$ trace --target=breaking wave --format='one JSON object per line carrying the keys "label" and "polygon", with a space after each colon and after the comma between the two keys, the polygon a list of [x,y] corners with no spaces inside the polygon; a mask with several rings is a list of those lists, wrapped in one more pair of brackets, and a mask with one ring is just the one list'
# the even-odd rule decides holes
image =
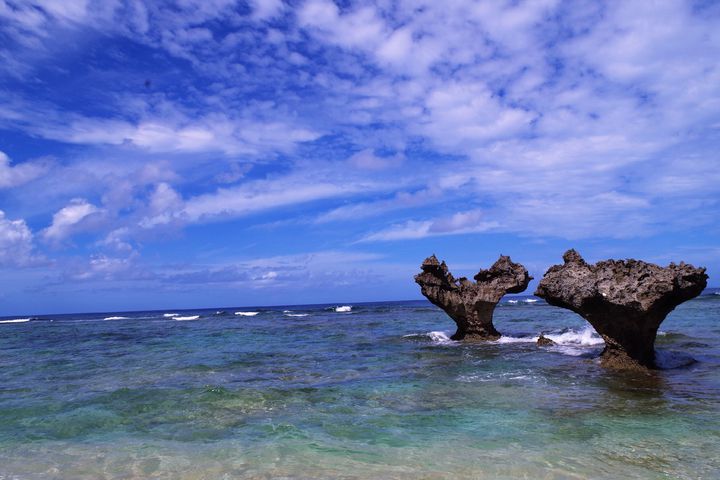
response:
{"label": "breaking wave", "polygon": [[172,317],[173,320],[180,321],[187,321],[196,320],[200,318],[200,315],[194,315],[192,316],[176,316]]}
{"label": "breaking wave", "polygon": [[[568,329],[558,333],[548,333],[543,335],[559,345],[578,346],[595,346],[604,344],[603,340],[595,331],[592,327],[586,327],[581,330]],[[523,337],[502,336],[496,343],[528,343],[537,342],[539,336]]]}
{"label": "breaking wave", "polygon": [[[591,347],[601,346],[605,343],[600,336],[591,327],[587,327],[580,330],[567,329],[557,333],[547,333],[543,335],[557,344],[547,348],[567,355],[576,356],[587,354]],[[460,345],[460,342],[454,341],[450,339],[449,332],[439,331],[433,331],[424,333],[404,335],[403,338],[423,340],[428,340],[437,345]],[[497,340],[488,342],[492,344],[537,343],[539,336],[503,336]]]}
{"label": "breaking wave", "polygon": [[261,312],[253,311],[238,311],[233,314],[240,316],[254,316],[259,314]]}
{"label": "breaking wave", "polygon": [[104,320],[123,320],[128,319],[131,317],[117,316],[111,316],[109,317],[105,317]]}
{"label": "breaking wave", "polygon": [[429,340],[437,344],[454,344],[458,342],[452,340],[448,334],[448,332],[440,331],[432,331],[426,333],[412,334],[404,335],[403,338],[425,340]]}
{"label": "breaking wave", "polygon": [[0,323],[5,324],[18,323],[22,323],[29,322],[30,320],[30,318],[17,318],[19,319],[0,320]]}
{"label": "breaking wave", "polygon": [[348,306],[346,305],[344,306],[339,306],[335,307],[334,311],[340,313],[347,313],[352,311],[352,306]]}

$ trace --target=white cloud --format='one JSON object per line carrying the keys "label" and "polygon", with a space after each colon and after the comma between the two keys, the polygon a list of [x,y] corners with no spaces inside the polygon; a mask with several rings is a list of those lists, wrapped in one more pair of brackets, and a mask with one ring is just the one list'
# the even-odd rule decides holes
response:
{"label": "white cloud", "polygon": [[278,121],[268,121],[245,119],[234,120],[222,115],[214,115],[207,117],[178,124],[160,119],[143,121],[136,124],[127,121],[91,118],[79,119],[67,126],[61,125],[53,125],[38,129],[48,138],[89,145],[103,144],[118,145],[129,144],[151,152],[171,152],[186,153],[218,151],[233,155],[241,153],[248,154],[258,154],[270,152],[289,152],[299,143],[313,140],[319,137],[319,133],[311,129]]}
{"label": "white cloud", "polygon": [[253,16],[260,20],[270,19],[279,15],[284,7],[282,0],[251,0],[251,4],[253,7]]}
{"label": "white cloud", "polygon": [[33,255],[33,236],[25,221],[21,219],[15,220],[7,219],[4,211],[0,210],[0,267],[12,267],[25,266],[34,263],[36,259]]}
{"label": "white cloud", "polygon": [[396,63],[405,62],[412,49],[413,45],[412,30],[406,27],[395,30],[380,47],[377,52],[378,57],[382,60],[391,63]]}
{"label": "white cloud", "polygon": [[140,227],[147,229],[162,225],[166,225],[178,221],[184,204],[182,197],[168,184],[163,182],[158,184],[150,196],[147,211],[147,215],[138,223]]}
{"label": "white cloud", "polygon": [[89,203],[84,199],[78,198],[72,200],[69,204],[61,209],[53,215],[52,224],[42,232],[43,237],[48,241],[57,242],[63,240],[80,229],[84,221],[93,215],[102,212],[94,205]]}
{"label": "white cloud", "polygon": [[25,184],[46,173],[49,168],[48,162],[39,161],[27,162],[15,166],[11,166],[9,157],[4,152],[0,151],[0,188],[13,188]]}
{"label": "white cloud", "polygon": [[389,228],[369,235],[361,240],[363,242],[419,239],[434,236],[450,235],[485,232],[493,229],[499,225],[495,222],[485,221],[485,216],[479,209],[470,211],[458,212],[448,217],[440,217],[423,221],[408,221],[404,223],[395,225]]}
{"label": "white cloud", "polygon": [[317,35],[343,47],[359,47],[364,49],[375,45],[382,39],[387,28],[385,24],[373,7],[362,7],[342,14],[335,3],[330,0],[310,0],[303,5],[298,13],[298,17],[301,25],[307,28],[311,28]]}
{"label": "white cloud", "polygon": [[[90,30],[102,30],[107,39],[129,34],[161,59],[164,53],[188,60],[187,84],[174,84],[172,95],[160,92],[163,76],[145,93],[109,91],[114,117],[100,119],[82,111],[64,111],[50,102],[4,99],[0,111],[2,126],[34,136],[102,149],[113,161],[78,154],[48,180],[32,161],[13,166],[0,156],[0,187],[36,180],[49,187],[25,197],[15,188],[12,199],[36,209],[31,198],[61,191],[58,198],[103,198],[101,208],[117,216],[108,225],[107,243],[125,250],[138,225],[153,227],[232,218],[319,201],[349,202],[318,217],[315,224],[385,215],[389,229],[369,235],[369,239],[418,238],[492,229],[519,234],[572,238],[641,236],[687,226],[707,225],[718,196],[717,145],[720,104],[720,37],[716,14],[683,1],[615,3],[539,1],[452,2],[409,1],[340,4],[329,0],[290,2],[252,0],[250,17],[242,17],[231,1],[183,1],[173,10],[150,5],[92,8],[84,2],[12,9],[0,1],[5,34],[27,48],[4,54],[6,65],[44,63],[22,51],[40,52],[52,28],[73,29],[92,37]],[[172,175],[136,181],[137,164],[164,159]],[[441,220],[440,211],[450,203],[482,207],[483,214],[466,212]],[[62,237],[87,221],[83,218],[45,230],[44,237]],[[268,162],[251,175],[224,162]],[[309,168],[303,162],[327,162],[335,159],[337,168]],[[215,18],[227,23],[223,31],[212,31]],[[272,29],[256,20],[273,20]],[[240,184],[218,189],[218,183],[236,183]],[[408,210],[425,206],[426,214]],[[108,19],[122,20],[110,28]],[[383,156],[387,150],[403,154]]]}
{"label": "white cloud", "polygon": [[299,204],[319,200],[340,197],[363,191],[363,185],[357,184],[349,184],[345,185],[327,182],[310,182],[309,179],[294,177],[272,182],[260,181],[231,188],[223,188],[214,193],[202,195],[188,199],[182,214],[186,216],[188,220],[193,222],[210,220],[214,217],[237,217],[279,207]]}
{"label": "white cloud", "polygon": [[442,192],[442,188],[434,187],[419,190],[415,192],[406,192],[402,191],[395,194],[392,198],[370,202],[364,201],[352,203],[333,209],[318,216],[315,220],[316,223],[324,223],[338,221],[355,221],[396,211],[429,205],[439,203]]}
{"label": "white cloud", "polygon": [[349,164],[356,168],[367,170],[372,170],[376,171],[399,167],[402,163],[404,159],[403,155],[399,154],[383,157],[377,156],[372,149],[365,149],[351,156],[348,160]]}

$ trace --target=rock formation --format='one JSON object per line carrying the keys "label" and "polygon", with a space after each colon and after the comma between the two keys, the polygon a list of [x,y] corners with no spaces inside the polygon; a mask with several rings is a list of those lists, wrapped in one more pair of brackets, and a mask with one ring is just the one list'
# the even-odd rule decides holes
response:
{"label": "rock formation", "polygon": [[492,319],[495,306],[506,293],[519,293],[524,291],[532,278],[525,267],[511,261],[508,256],[500,256],[490,269],[479,271],[474,278],[474,283],[464,277],[457,279],[449,272],[444,260],[441,264],[433,254],[426,259],[421,266],[422,272],[414,277],[416,282],[420,285],[422,294],[435,305],[445,311],[457,323],[457,331],[451,338],[455,340],[466,339],[498,339],[500,335],[493,325]]}
{"label": "rock formation", "polygon": [[546,337],[542,334],[538,337],[537,344],[539,346],[552,346],[557,344],[552,340],[550,338]]}
{"label": "rock formation", "polygon": [[637,260],[605,260],[592,265],[587,264],[575,250],[569,250],[563,256],[564,264],[551,266],[539,284],[535,295],[546,300],[549,304],[572,310],[587,320],[603,338],[606,346],[601,356],[601,363],[605,366],[620,368],[655,368],[654,343],[659,326],[668,314],[678,305],[700,294],[707,284],[705,269],[682,263],[663,267]]}

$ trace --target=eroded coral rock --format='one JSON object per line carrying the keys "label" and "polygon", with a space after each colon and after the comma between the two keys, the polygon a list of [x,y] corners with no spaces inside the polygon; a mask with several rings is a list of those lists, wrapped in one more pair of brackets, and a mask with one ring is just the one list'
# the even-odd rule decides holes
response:
{"label": "eroded coral rock", "polygon": [[495,306],[506,293],[519,293],[524,291],[531,279],[526,268],[520,264],[512,262],[508,256],[502,256],[487,270],[480,270],[475,276],[473,282],[464,277],[455,280],[444,261],[440,263],[434,254],[423,261],[421,273],[415,276],[415,281],[420,285],[422,294],[434,304],[444,310],[457,324],[457,331],[451,338],[456,341],[464,338],[479,339],[498,339],[500,334],[493,325],[492,319]]}
{"label": "eroded coral rock", "polygon": [[603,338],[606,346],[601,356],[601,363],[606,366],[618,368],[655,368],[655,357],[654,344],[658,328],[667,315],[678,305],[700,294],[707,285],[707,276],[704,269],[683,263],[663,267],[635,259],[602,261],[592,265],[585,262],[577,251],[570,249],[563,255],[564,264],[551,266],[539,284],[535,295],[546,300],[549,304],[572,310],[587,320]]}

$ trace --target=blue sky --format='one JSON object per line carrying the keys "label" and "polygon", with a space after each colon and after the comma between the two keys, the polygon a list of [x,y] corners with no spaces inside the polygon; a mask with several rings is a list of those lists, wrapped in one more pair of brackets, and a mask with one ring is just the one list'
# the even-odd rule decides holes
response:
{"label": "blue sky", "polygon": [[711,285],[720,286],[720,8],[715,2],[469,1],[380,0],[375,2],[182,0],[174,3],[113,0],[0,1],[0,314],[364,301],[421,298],[412,278],[425,256],[436,252],[458,274],[472,274],[504,253],[525,264],[537,279],[572,246],[590,260],[635,257],[661,264],[683,260],[708,267]]}

